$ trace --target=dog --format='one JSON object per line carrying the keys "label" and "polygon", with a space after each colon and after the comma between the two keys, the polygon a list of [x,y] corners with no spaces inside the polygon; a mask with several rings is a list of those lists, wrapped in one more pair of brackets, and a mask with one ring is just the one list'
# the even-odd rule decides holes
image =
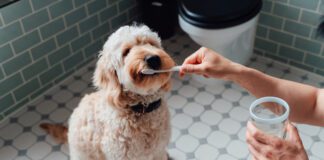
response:
{"label": "dog", "polygon": [[111,35],[105,43],[101,52],[100,52],[93,78],[93,84],[97,88],[96,92],[86,95],[82,99],[77,108],[75,108],[69,120],[68,128],[58,125],[46,123],[39,125],[51,135],[55,137],[62,143],[68,142],[70,153],[71,160],[167,160],[168,156],[166,150],[167,145],[169,141],[171,132],[169,111],[166,103],[163,99],[163,95],[171,89],[171,73],[162,73],[150,75],[145,75],[140,72],[144,69],[169,69],[176,64],[169,55],[163,50],[159,36],[144,25],[132,25],[121,27]]}

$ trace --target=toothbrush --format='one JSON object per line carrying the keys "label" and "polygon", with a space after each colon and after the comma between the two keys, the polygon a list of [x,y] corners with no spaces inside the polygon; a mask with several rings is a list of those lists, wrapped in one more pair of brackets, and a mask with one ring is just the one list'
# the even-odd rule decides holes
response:
{"label": "toothbrush", "polygon": [[151,75],[155,73],[171,72],[174,71],[180,71],[181,66],[175,66],[170,69],[160,70],[149,69],[145,69],[141,70],[141,73],[144,74]]}

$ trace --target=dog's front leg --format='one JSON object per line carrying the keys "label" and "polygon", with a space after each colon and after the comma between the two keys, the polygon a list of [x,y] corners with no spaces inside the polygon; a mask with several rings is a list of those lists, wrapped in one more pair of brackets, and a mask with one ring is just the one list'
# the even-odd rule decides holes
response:
{"label": "dog's front leg", "polygon": [[168,155],[166,150],[163,150],[159,152],[154,156],[153,160],[168,160]]}

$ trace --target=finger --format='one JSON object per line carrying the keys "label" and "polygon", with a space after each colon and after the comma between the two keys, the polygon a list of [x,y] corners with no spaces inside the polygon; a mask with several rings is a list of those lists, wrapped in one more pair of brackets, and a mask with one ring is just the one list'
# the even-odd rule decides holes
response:
{"label": "finger", "polygon": [[179,76],[182,78],[185,74],[184,72],[180,71],[179,72]]}
{"label": "finger", "polygon": [[181,70],[182,72],[187,73],[197,73],[202,74],[204,71],[204,66],[200,64],[196,65],[190,64],[184,64],[183,66],[182,64]]}
{"label": "finger", "polygon": [[206,50],[206,48],[204,47],[202,47],[199,49],[191,55],[185,59],[184,63],[182,64],[200,64],[202,61],[204,53]]}
{"label": "finger", "polygon": [[251,145],[248,145],[248,149],[252,155],[255,160],[265,160],[264,156],[258,151],[257,152],[256,148]]}
{"label": "finger", "polygon": [[247,132],[249,132],[251,136],[252,137],[257,141],[263,144],[269,144],[268,140],[269,136],[265,134],[258,129],[253,125],[251,121],[249,121],[247,125]]}
{"label": "finger", "polygon": [[199,52],[198,51],[200,50],[197,51],[188,57],[184,60],[183,64],[197,64],[198,62],[199,55],[198,57]]}
{"label": "finger", "polygon": [[249,121],[248,123],[247,130],[252,136],[254,139],[260,143],[267,145],[270,145],[274,147],[279,149],[283,147],[283,145],[284,141],[278,137],[270,135],[268,135],[263,132],[262,132],[253,125],[252,122]]}
{"label": "finger", "polygon": [[202,75],[206,78],[210,78],[208,75],[204,74]]}
{"label": "finger", "polygon": [[246,140],[248,144],[253,146],[258,152],[261,152],[261,148],[264,148],[266,145],[257,141],[251,134],[250,132],[246,132]]}
{"label": "finger", "polygon": [[287,128],[287,132],[290,140],[294,142],[296,142],[301,145],[302,145],[302,141],[299,134],[297,127],[296,127],[292,124],[289,122],[288,121]]}
{"label": "finger", "polygon": [[253,156],[252,155],[252,160],[259,160],[257,157]]}

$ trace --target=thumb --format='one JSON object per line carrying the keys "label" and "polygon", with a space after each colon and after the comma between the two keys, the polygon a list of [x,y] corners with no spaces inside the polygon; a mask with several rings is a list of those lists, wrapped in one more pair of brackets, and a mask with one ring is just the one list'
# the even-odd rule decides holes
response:
{"label": "thumb", "polygon": [[294,125],[289,122],[288,121],[287,128],[287,132],[290,140],[294,141],[295,142],[301,143],[301,140],[299,135],[298,130]]}
{"label": "thumb", "polygon": [[197,73],[202,74],[204,71],[203,67],[204,68],[201,64],[192,65],[194,64],[184,64],[183,66],[182,64],[181,71],[181,72],[188,73]]}

